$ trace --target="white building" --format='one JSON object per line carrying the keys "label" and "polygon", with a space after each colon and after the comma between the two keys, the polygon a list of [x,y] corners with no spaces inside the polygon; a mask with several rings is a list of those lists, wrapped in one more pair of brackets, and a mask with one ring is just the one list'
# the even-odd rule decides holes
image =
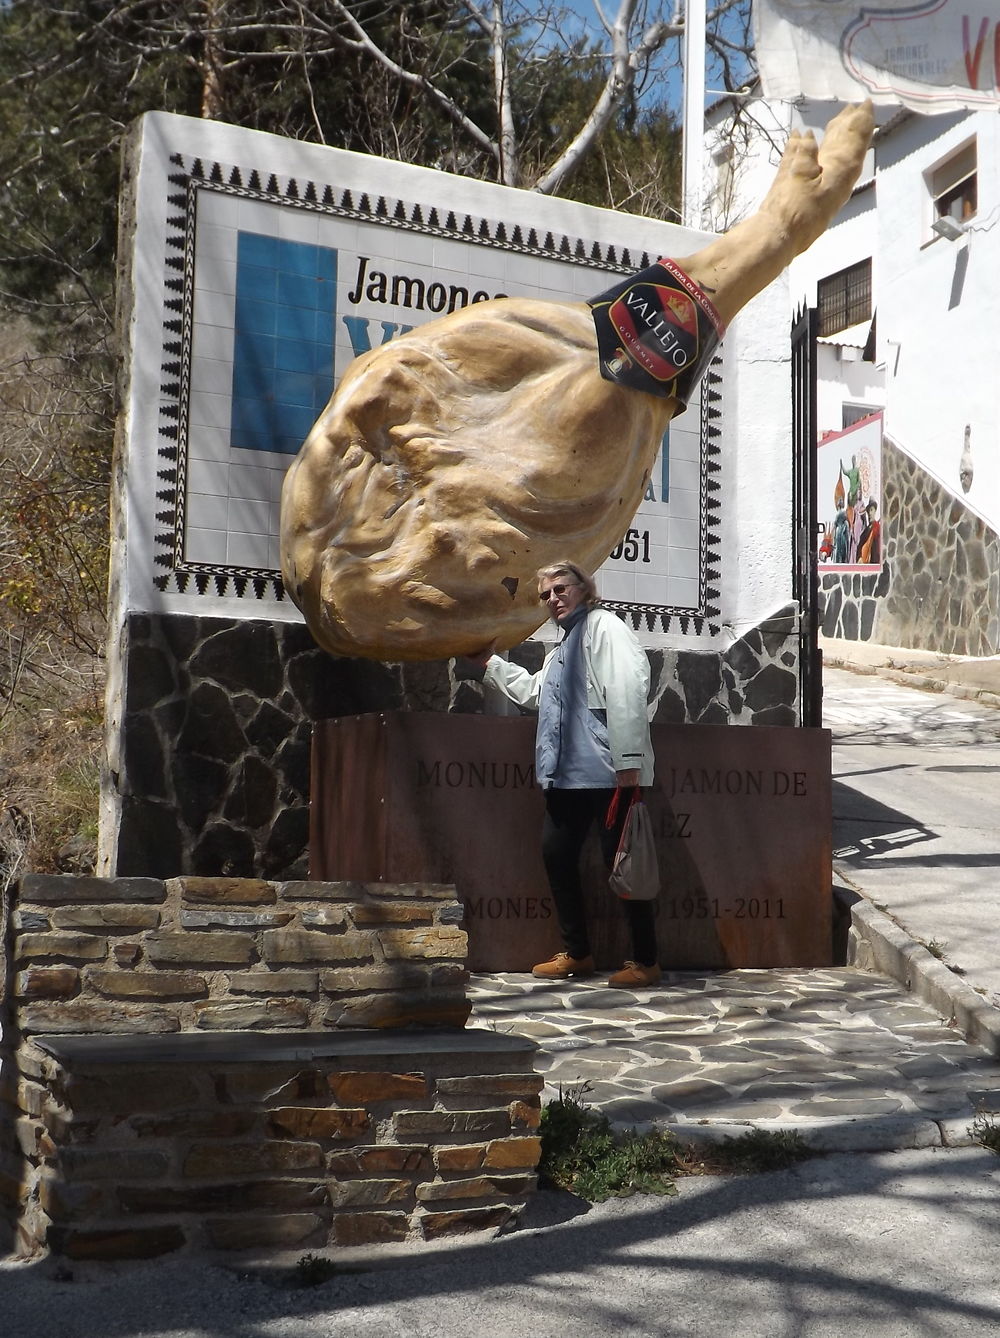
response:
{"label": "white building", "polygon": [[[792,309],[804,303],[818,308],[817,433],[820,442],[876,410],[884,413],[880,511],[883,535],[881,571],[820,571],[827,608],[822,629],[829,635],[978,655],[1000,652],[1000,386],[993,343],[1000,306],[1000,117],[987,111],[929,116],[883,109],[867,167],[837,222],[790,269]],[[814,128],[818,137],[835,110],[829,103],[771,104],[755,100],[743,107],[734,125],[732,103],[718,103],[709,120],[709,226],[720,230],[758,206],[790,129]]]}

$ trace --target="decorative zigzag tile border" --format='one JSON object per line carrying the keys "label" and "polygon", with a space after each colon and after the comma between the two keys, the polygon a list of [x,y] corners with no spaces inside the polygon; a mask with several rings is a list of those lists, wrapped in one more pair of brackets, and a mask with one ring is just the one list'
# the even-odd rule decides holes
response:
{"label": "decorative zigzag tile border", "polygon": [[720,500],[722,463],[722,357],[718,352],[707,369],[700,388],[701,399],[700,474],[701,481],[699,539],[699,601],[697,609],[604,600],[605,605],[625,614],[635,630],[679,632],[683,635],[702,636],[706,629],[713,636],[719,633],[721,563]]}
{"label": "decorative zigzag tile border", "polygon": [[[200,193],[210,191],[397,228],[616,273],[639,271],[654,262],[649,253],[428,205],[270,173],[263,177],[258,171],[174,153],[171,158],[164,267],[165,311],[161,366],[158,457],[154,545],[155,585],[158,590],[196,597],[211,595],[266,602],[286,599],[279,571],[184,560],[183,507],[187,469],[187,422],[191,380],[193,310],[195,289],[195,227]],[[722,356],[717,352],[701,385],[699,561],[699,598],[697,608],[608,600],[608,605],[623,614],[635,629],[695,636],[719,632],[721,549],[719,520],[722,458]]]}

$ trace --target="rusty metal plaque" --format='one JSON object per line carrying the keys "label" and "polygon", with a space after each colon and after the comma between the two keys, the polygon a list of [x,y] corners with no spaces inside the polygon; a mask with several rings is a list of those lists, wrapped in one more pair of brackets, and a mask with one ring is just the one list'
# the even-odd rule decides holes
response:
{"label": "rusty metal plaque", "polygon": [[[535,721],[529,718],[397,712],[318,721],[314,732],[310,876],[322,879],[453,882],[465,907],[472,971],[524,971],[561,947],[540,853],[543,798],[535,784],[532,764]],[[656,781],[646,796],[657,830],[662,883],[656,909],[661,964],[668,968],[687,969],[829,965],[832,959],[830,733],[819,729],[683,725],[653,725]],[[622,909],[610,892],[595,836],[584,854],[584,885],[594,954],[601,969],[614,969],[631,953]]]}

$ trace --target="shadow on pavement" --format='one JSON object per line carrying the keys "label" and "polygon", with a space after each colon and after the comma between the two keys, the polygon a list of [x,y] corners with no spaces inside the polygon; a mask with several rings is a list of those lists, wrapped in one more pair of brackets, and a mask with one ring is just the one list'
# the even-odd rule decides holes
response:
{"label": "shadow on pavement", "polygon": [[[877,856],[879,869],[914,868],[1000,868],[1000,851],[966,853],[952,850],[922,856],[911,851],[914,845],[939,839],[941,833],[920,823],[910,816],[865,795],[844,782],[835,780],[833,784],[833,851],[836,862],[858,868]],[[886,857],[886,851],[906,850],[906,855],[896,859]]]}
{"label": "shadow on pavement", "polygon": [[[834,779],[832,787],[833,838],[834,859],[857,866],[889,849],[900,849],[936,839],[939,834],[913,818],[866,795],[840,780]],[[886,862],[880,858],[880,866]]]}
{"label": "shadow on pavement", "polygon": [[680,1198],[616,1201],[548,1231],[520,1230],[500,1242],[427,1250],[366,1273],[345,1273],[314,1289],[289,1291],[271,1284],[265,1272],[177,1260],[141,1267],[86,1285],[51,1282],[36,1268],[0,1272],[0,1296],[6,1331],[18,1338],[95,1338],[268,1338],[292,1332],[296,1338],[393,1338],[404,1334],[496,1337],[511,1333],[589,1338],[618,1331],[667,1338],[730,1333],[838,1338],[851,1331],[915,1338],[994,1333],[1000,1321],[991,1264],[998,1231],[996,1158],[980,1149],[876,1156],[830,1156],[785,1172],[733,1179],[688,1181]]}

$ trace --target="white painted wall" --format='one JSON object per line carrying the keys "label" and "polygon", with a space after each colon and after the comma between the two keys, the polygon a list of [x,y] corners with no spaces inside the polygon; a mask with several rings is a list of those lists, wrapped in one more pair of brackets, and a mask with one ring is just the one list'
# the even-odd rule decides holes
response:
{"label": "white painted wall", "polygon": [[[873,177],[864,175],[833,226],[816,241],[808,251],[791,265],[789,287],[796,305],[816,306],[818,280],[871,256],[873,263],[873,291],[877,293],[879,276],[877,194]],[[819,436],[843,429],[843,403],[865,403],[880,408],[885,406],[885,375],[877,353],[875,364],[863,361],[861,355],[865,338],[864,332],[852,331],[820,343],[817,362],[817,430]]]}
{"label": "white painted wall", "polygon": [[770,104],[758,99],[740,103],[740,123],[734,130],[732,123],[733,100],[724,99],[706,112],[705,182],[703,226],[713,232],[724,232],[757,208],[774,178],[793,118],[798,122],[793,109],[787,104]]}
{"label": "white painted wall", "polygon": [[[970,424],[975,477],[966,502],[994,528],[1000,528],[1000,459],[996,448],[1000,429],[1000,383],[996,370],[995,338],[1000,319],[1000,119],[982,111],[963,117],[912,118],[891,136],[879,158],[879,279],[877,287],[879,357],[886,362],[886,431],[901,447],[950,490],[962,496],[958,475],[965,425]],[[924,173],[975,135],[978,142],[979,210],[966,240],[955,242],[934,237],[930,230],[932,211]]]}
{"label": "white painted wall", "polygon": [[818,353],[817,384],[817,428],[820,439],[825,433],[841,431],[843,423],[843,407],[845,403],[870,405],[873,409],[884,408],[884,367],[862,360],[860,346],[839,344],[820,344]]}
{"label": "white painted wall", "polygon": [[[1000,327],[1000,119],[990,112],[934,116],[909,115],[877,139],[870,169],[833,226],[790,268],[789,311],[801,303],[815,304],[817,280],[871,255],[874,303],[877,313],[876,363],[863,363],[852,347],[821,344],[818,369],[818,431],[840,430],[844,401],[885,405],[885,431],[909,455],[992,526],[1000,529],[1000,377],[996,374],[995,333]],[[933,210],[926,174],[975,135],[978,149],[978,210],[965,239],[956,243],[935,237],[930,228]],[[746,216],[759,202],[772,173],[773,139],[791,124],[816,126],[818,138],[830,114],[829,104],[798,109],[759,103],[752,112],[761,130],[737,172],[732,217]],[[974,476],[970,492],[964,495],[958,478],[966,425],[970,426]],[[709,130],[709,143],[716,146],[726,133],[722,121]]]}
{"label": "white painted wall", "polygon": [[738,372],[728,413],[739,422],[739,448],[728,455],[734,477],[728,481],[731,503],[725,521],[725,570],[732,575],[734,588],[727,606],[727,633],[736,640],[791,600],[793,556],[793,511],[791,417],[790,322],[787,277],[782,277],[755,299],[738,315],[729,335]]}

